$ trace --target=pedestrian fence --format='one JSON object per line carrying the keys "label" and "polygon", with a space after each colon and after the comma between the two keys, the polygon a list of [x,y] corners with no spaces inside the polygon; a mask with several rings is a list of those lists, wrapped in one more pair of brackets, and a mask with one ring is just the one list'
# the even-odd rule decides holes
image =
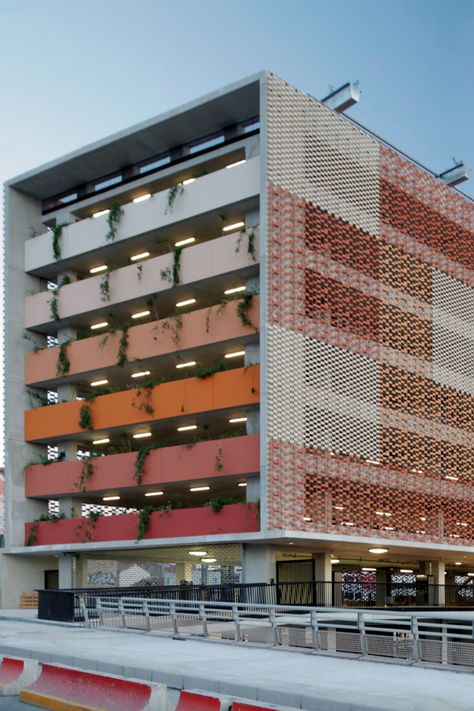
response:
{"label": "pedestrian fence", "polygon": [[165,635],[209,638],[239,642],[254,642],[275,646],[303,648],[323,653],[343,653],[360,657],[387,657],[400,662],[423,662],[434,665],[460,665],[474,668],[474,618],[466,613],[432,613],[361,610],[354,611],[341,608],[325,608],[239,603],[228,603],[162,599],[95,596],[78,595],[82,624],[88,627],[110,627],[141,630]]}

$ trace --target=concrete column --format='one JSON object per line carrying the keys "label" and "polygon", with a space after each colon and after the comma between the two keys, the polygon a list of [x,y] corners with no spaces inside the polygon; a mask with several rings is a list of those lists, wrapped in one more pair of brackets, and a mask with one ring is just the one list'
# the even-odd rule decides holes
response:
{"label": "concrete column", "polygon": [[77,556],[75,559],[75,587],[81,587],[85,588],[88,587],[88,558],[81,556]]}
{"label": "concrete column", "polygon": [[192,561],[189,562],[177,563],[175,569],[176,580],[176,584],[179,585],[183,581],[192,582]]}
{"label": "concrete column", "polygon": [[245,214],[245,225],[247,229],[251,229],[259,226],[260,222],[260,214],[259,209],[250,211]]}
{"label": "concrete column", "polygon": [[445,594],[445,586],[446,582],[445,569],[445,560],[439,560],[437,561],[433,561],[431,565],[433,580],[435,587],[433,591],[433,602],[435,605],[444,606],[446,601]]}
{"label": "concrete column", "polygon": [[73,588],[73,576],[74,558],[73,554],[69,553],[59,554],[58,562],[59,576],[59,589],[69,588]]}
{"label": "concrete column", "polygon": [[249,543],[243,545],[242,563],[243,567],[243,583],[268,583],[272,581],[276,581],[276,550],[270,546]]}
{"label": "concrete column", "polygon": [[314,582],[319,583],[316,587],[316,604],[331,606],[333,597],[332,592],[332,573],[331,552],[324,552],[322,553],[314,553],[312,557],[314,562]]}
{"label": "concrete column", "polygon": [[258,343],[247,344],[245,351],[244,365],[249,366],[260,362],[260,349]]}
{"label": "concrete column", "polygon": [[259,136],[254,136],[247,139],[245,151],[246,159],[249,160],[254,157],[258,156],[260,152],[259,140]]}
{"label": "concrete column", "polygon": [[376,607],[384,607],[387,603],[387,599],[389,596],[389,586],[390,572],[385,568],[378,568],[376,572]]}
{"label": "concrete column", "polygon": [[77,458],[77,450],[80,445],[75,441],[71,441],[63,441],[58,443],[58,452],[65,452],[65,459],[69,461],[75,461]]}
{"label": "concrete column", "polygon": [[256,476],[247,478],[246,497],[246,502],[248,503],[255,502],[259,501],[261,497],[260,484],[260,480],[258,476]]}
{"label": "concrete column", "polygon": [[[77,393],[77,386],[71,383],[62,383],[57,386],[58,402],[75,400]],[[77,336],[77,330],[69,328],[62,328],[58,330],[57,334],[59,345],[69,340],[75,340]]]}
{"label": "concrete column", "polygon": [[76,498],[70,497],[59,498],[59,512],[64,514],[66,518],[75,518],[81,516],[81,508],[82,504],[81,500]]}

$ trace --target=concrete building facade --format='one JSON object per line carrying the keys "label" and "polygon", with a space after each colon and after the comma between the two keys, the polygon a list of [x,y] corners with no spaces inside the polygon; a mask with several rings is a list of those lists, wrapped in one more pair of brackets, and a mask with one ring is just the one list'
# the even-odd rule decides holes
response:
{"label": "concrete building facade", "polygon": [[403,573],[445,584],[474,571],[473,525],[474,319],[474,207],[469,199],[346,117],[269,73],[262,73],[87,147],[8,182],[6,200],[6,499],[6,536],[2,604],[13,607],[19,592],[50,584],[57,570],[60,587],[192,582],[332,581],[361,575],[385,584]]}

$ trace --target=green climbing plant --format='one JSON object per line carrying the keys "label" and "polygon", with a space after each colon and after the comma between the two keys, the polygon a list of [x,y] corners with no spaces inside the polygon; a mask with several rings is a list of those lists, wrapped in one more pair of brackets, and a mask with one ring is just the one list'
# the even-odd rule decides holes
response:
{"label": "green climbing plant", "polygon": [[248,313],[251,306],[254,293],[252,292],[248,292],[243,295],[239,300],[237,304],[237,314],[241,322],[244,327],[249,326],[253,326],[249,318]]}
{"label": "green climbing plant", "polygon": [[81,461],[81,467],[79,475],[74,485],[80,492],[85,492],[87,483],[92,477],[94,473],[94,469],[93,464],[90,458],[83,458]]}
{"label": "green climbing plant", "polygon": [[181,278],[181,255],[184,247],[175,247],[173,251],[173,258],[172,265],[164,269],[160,270],[160,276],[163,281],[166,281],[174,287],[180,284]]}
{"label": "green climbing plant", "polygon": [[63,228],[67,226],[68,223],[61,223],[52,228],[52,246],[54,259],[57,261],[61,258],[61,239]]}
{"label": "green climbing plant", "polygon": [[173,210],[174,204],[176,200],[184,191],[184,187],[182,183],[178,181],[178,183],[174,185],[168,190],[167,199],[167,203],[165,211],[165,214]]}
{"label": "green climbing plant", "polygon": [[53,295],[49,302],[49,306],[51,319],[56,321],[60,320],[59,312],[58,307],[58,298],[57,300],[58,290],[56,289],[50,293]]}
{"label": "green climbing plant", "polygon": [[144,412],[149,415],[154,415],[154,409],[152,403],[152,395],[155,382],[150,380],[149,382],[143,383],[136,389],[134,397],[132,401],[132,406],[139,410]]}
{"label": "green climbing plant", "polygon": [[164,445],[159,442],[155,442],[142,447],[138,450],[135,462],[134,473],[134,478],[137,484],[140,485],[142,481],[144,474],[145,463],[148,456],[153,450],[160,448]]}
{"label": "green climbing plant", "polygon": [[223,462],[223,454],[222,447],[219,447],[215,457],[215,470],[216,472],[220,472],[224,469]]}
{"label": "green climbing plant", "polygon": [[146,506],[140,509],[138,515],[138,522],[137,535],[136,540],[138,541],[143,540],[147,531],[149,527],[151,516],[156,510],[156,507],[149,505],[151,506]]}
{"label": "green climbing plant", "polygon": [[90,406],[89,402],[84,402],[80,408],[79,423],[79,427],[82,429],[91,430],[93,429],[92,424],[92,415]]}
{"label": "green climbing plant", "polygon": [[127,361],[127,351],[129,339],[128,331],[130,327],[130,324],[126,324],[121,327],[121,333],[119,341],[119,347],[117,357],[117,366],[123,367]]}
{"label": "green climbing plant", "polygon": [[238,503],[242,503],[242,498],[234,496],[234,497],[217,496],[209,501],[209,505],[215,514],[219,514],[224,506]]}
{"label": "green climbing plant", "polygon": [[111,298],[110,287],[110,279],[112,272],[116,269],[111,264],[103,274],[100,281],[99,286],[100,295],[102,301],[106,302],[110,302]]}
{"label": "green climbing plant", "polygon": [[69,339],[60,344],[58,351],[58,356],[56,368],[56,374],[61,377],[63,377],[69,372],[70,368],[70,362],[68,356],[68,347],[72,341]]}
{"label": "green climbing plant", "polygon": [[117,233],[118,227],[124,213],[123,209],[119,201],[114,201],[111,206],[108,214],[107,219],[108,231],[105,237],[106,241],[114,241]]}

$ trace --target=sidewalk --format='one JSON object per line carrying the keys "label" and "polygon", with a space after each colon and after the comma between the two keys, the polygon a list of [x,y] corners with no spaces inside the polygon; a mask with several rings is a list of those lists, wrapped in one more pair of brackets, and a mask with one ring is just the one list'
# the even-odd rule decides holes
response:
{"label": "sidewalk", "polygon": [[86,669],[163,682],[174,688],[198,689],[238,695],[252,699],[314,711],[426,711],[472,711],[474,696],[474,674],[453,672],[390,664],[326,657],[309,654],[194,640],[178,640],[137,632],[90,629],[9,619],[17,610],[5,615],[3,610],[0,619],[0,653],[37,658],[41,661],[61,663]]}

